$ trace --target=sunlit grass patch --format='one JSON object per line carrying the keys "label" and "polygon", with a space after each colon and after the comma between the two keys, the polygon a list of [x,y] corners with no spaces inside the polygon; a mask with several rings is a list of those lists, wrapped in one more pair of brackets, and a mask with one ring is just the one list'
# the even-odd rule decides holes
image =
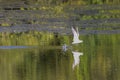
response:
{"label": "sunlit grass patch", "polygon": [[6,23],[1,23],[1,26],[8,27],[6,26],[10,26],[10,24],[5,22]]}

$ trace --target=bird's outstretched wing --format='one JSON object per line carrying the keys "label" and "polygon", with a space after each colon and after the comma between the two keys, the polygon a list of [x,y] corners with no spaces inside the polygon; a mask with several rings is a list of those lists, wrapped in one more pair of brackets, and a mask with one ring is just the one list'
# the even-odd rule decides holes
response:
{"label": "bird's outstretched wing", "polygon": [[72,26],[71,30],[72,28],[73,38],[73,43],[71,44],[81,43],[84,41],[80,40],[79,39],[79,33],[78,28],[73,28]]}
{"label": "bird's outstretched wing", "polygon": [[79,38],[79,33],[78,28],[77,26],[76,31],[78,35]]}
{"label": "bird's outstretched wing", "polygon": [[79,37],[78,27],[77,29],[76,29],[72,27],[72,32],[74,36],[75,37]]}

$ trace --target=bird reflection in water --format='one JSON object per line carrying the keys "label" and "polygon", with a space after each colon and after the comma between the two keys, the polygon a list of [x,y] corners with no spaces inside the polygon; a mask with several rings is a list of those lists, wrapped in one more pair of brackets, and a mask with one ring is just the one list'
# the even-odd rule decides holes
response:
{"label": "bird reflection in water", "polygon": [[72,67],[74,70],[75,66],[79,65],[80,62],[80,58],[79,57],[84,54],[81,52],[72,51],[73,56],[74,60]]}

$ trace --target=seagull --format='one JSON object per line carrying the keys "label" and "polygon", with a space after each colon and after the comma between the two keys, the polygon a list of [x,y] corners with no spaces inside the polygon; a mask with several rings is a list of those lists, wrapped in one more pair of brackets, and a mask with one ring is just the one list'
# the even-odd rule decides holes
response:
{"label": "seagull", "polygon": [[75,66],[77,66],[79,64],[80,60],[79,56],[83,55],[83,53],[81,52],[72,51],[74,60],[72,67],[74,70]]}
{"label": "seagull", "polygon": [[74,38],[73,36],[73,40],[72,44],[82,43],[84,41],[80,40],[79,39],[79,35],[78,26],[76,29],[72,27],[72,31]]}

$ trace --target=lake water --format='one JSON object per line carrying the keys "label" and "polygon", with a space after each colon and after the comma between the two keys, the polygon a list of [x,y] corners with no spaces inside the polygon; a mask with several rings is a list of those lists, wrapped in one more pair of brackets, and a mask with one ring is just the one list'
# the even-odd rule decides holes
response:
{"label": "lake water", "polygon": [[[71,35],[64,35],[51,33],[37,32],[28,32],[30,33],[8,34],[5,36],[1,36],[0,41],[1,46],[0,47],[0,80],[119,80],[120,78],[119,73],[120,75],[120,48],[120,39],[119,34],[96,34],[80,35],[80,39],[83,40],[83,43],[77,44],[78,45],[72,44],[71,45],[73,36]],[[66,51],[63,50],[62,47],[65,43],[68,47]]]}

